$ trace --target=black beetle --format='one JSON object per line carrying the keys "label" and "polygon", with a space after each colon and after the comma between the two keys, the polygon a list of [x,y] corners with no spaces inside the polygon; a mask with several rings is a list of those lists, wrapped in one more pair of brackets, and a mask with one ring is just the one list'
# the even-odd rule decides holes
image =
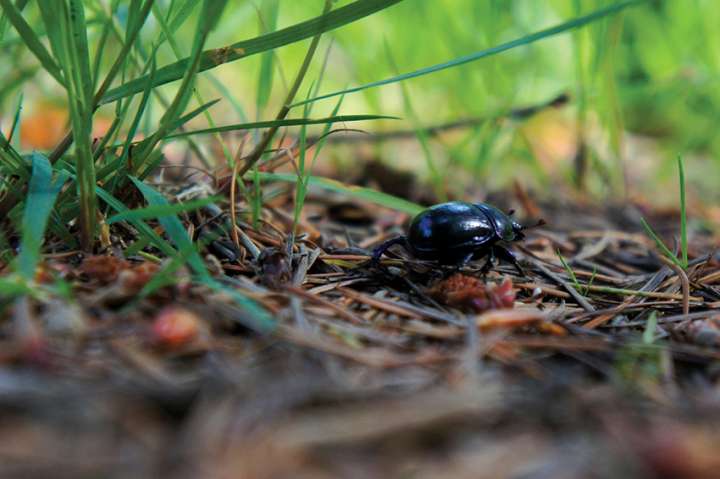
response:
{"label": "black beetle", "polygon": [[513,213],[506,214],[490,204],[453,201],[433,206],[419,213],[412,221],[407,236],[399,236],[386,241],[373,250],[372,264],[377,264],[384,253],[393,245],[402,244],[415,258],[436,261],[441,264],[461,266],[473,259],[479,259],[488,255],[488,259],[482,270],[486,273],[491,268],[496,257],[511,262],[522,276],[524,273],[513,253],[499,242],[508,243],[524,239],[523,231],[526,227],[516,222],[509,216]]}

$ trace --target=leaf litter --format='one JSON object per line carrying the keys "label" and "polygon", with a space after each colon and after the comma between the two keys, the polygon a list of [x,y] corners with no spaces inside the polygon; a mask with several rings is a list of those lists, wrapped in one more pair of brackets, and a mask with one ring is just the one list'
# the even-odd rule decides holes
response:
{"label": "leaf litter", "polygon": [[[60,282],[72,294],[36,294],[5,302],[3,311],[0,398],[5,408],[0,430],[14,440],[0,445],[0,473],[42,476],[61,467],[70,477],[168,474],[179,477],[339,477],[352,470],[355,477],[399,476],[428,477],[513,477],[524,474],[558,477],[711,477],[719,464],[713,446],[718,439],[717,361],[720,357],[720,266],[710,232],[693,235],[685,271],[664,259],[637,219],[639,210],[668,237],[674,232],[678,217],[652,213],[641,205],[618,208],[537,200],[517,183],[514,192],[491,197],[500,207],[542,215],[549,224],[529,232],[527,240],[517,246],[526,275],[503,263],[484,276],[478,264],[443,269],[395,250],[376,268],[367,263],[372,247],[402,230],[410,215],[311,188],[292,244],[293,189],[289,183],[266,183],[266,206],[255,229],[245,203],[238,203],[237,242],[233,240],[227,199],[179,213],[178,220],[188,238],[202,246],[200,255],[212,283],[198,281],[193,270],[168,258],[153,245],[132,245],[143,240],[131,223],[110,224],[110,245],[92,256],[65,250],[59,240],[49,240],[34,279],[40,289]],[[233,290],[257,303],[274,318],[273,331],[254,332],[245,310],[232,297]],[[167,238],[166,221],[145,220],[156,234]],[[184,193],[157,183],[170,205]]]}

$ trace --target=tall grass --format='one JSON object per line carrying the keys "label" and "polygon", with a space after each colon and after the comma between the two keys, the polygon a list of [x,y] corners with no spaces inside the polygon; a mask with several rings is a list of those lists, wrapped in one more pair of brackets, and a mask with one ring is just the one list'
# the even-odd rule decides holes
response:
{"label": "tall grass", "polygon": [[[253,180],[255,217],[260,217],[262,181],[292,181],[296,186],[294,221],[297,225],[308,189],[314,185],[410,212],[418,210],[416,204],[312,175],[313,166],[334,123],[386,119],[404,114],[416,131],[434,185],[442,197],[449,172],[434,154],[439,150],[451,157],[449,165],[472,169],[478,180],[492,180],[506,170],[514,174],[520,159],[528,159],[537,176],[541,174],[533,152],[517,131],[524,118],[509,122],[497,120],[517,105],[535,104],[575,85],[576,118],[581,130],[597,119],[610,140],[616,178],[622,176],[622,142],[625,128],[664,128],[655,115],[640,122],[634,108],[657,93],[657,102],[652,103],[670,123],[670,136],[709,152],[720,150],[707,119],[720,110],[720,94],[709,85],[720,67],[711,46],[691,63],[702,93],[688,92],[689,101],[707,110],[702,114],[675,99],[685,86],[682,75],[667,76],[697,44],[687,33],[700,30],[709,41],[720,38],[712,27],[715,10],[706,14],[668,2],[556,0],[549,7],[525,0],[486,2],[458,0],[449,8],[402,0],[356,0],[333,7],[333,2],[262,2],[257,16],[250,5],[227,9],[223,0],[191,0],[110,2],[73,0],[32,2],[0,0],[0,49],[16,61],[0,67],[8,80],[0,88],[0,107],[15,114],[0,145],[0,218],[9,217],[5,238],[22,232],[22,215],[29,202],[34,162],[18,144],[23,111],[18,100],[32,80],[50,91],[62,91],[70,119],[66,136],[46,155],[55,172],[68,174],[68,185],[59,191],[47,223],[47,234],[72,242],[76,236],[88,252],[96,248],[97,223],[114,214],[113,222],[126,221],[140,233],[135,250],[151,244],[167,256],[180,254],[185,262],[195,261],[194,255],[160,237],[145,221],[154,214],[172,218],[173,209],[142,209],[132,214],[123,194],[156,171],[163,158],[163,145],[181,141],[212,166],[224,163],[233,169],[233,186],[246,196],[245,182]],[[264,172],[259,168],[280,131],[287,127],[300,141],[297,174]],[[460,117],[491,118],[443,144],[425,134],[425,126]],[[321,89],[319,80],[308,98],[297,100],[308,78],[321,78],[325,64],[315,57],[322,35],[332,34],[336,47]],[[252,130],[256,140],[249,155],[228,149],[227,133]],[[222,146],[223,158],[204,158],[201,135],[212,135]],[[110,130],[100,138],[92,138],[92,127],[99,113],[112,116]],[[307,140],[311,125],[320,125],[322,137],[310,159]],[[680,262],[688,264],[684,219]],[[294,73],[286,88],[280,88],[280,70]],[[390,67],[383,61],[385,38],[393,56]],[[262,26],[258,35],[245,38],[247,31],[255,31],[258,15]],[[229,77],[227,65],[235,62],[238,74]],[[369,105],[377,110],[359,116],[346,111],[364,112]],[[688,125],[666,113],[677,111]],[[592,151],[583,167],[591,172]],[[329,104],[319,101],[333,97],[344,100]],[[238,119],[223,123],[229,111]],[[575,55],[561,55],[570,46]]]}
{"label": "tall grass", "polygon": [[[315,36],[311,49],[296,79],[295,92],[302,82],[320,33],[360,19],[395,3],[376,0],[360,0],[331,12],[327,1],[323,15],[274,32],[266,32],[258,37],[214,50],[206,50],[205,46],[210,33],[223,16],[225,1],[205,1],[198,7],[192,2],[172,1],[165,16],[151,0],[132,0],[127,6],[128,17],[121,19],[120,3],[114,1],[107,12],[100,3],[89,6],[79,0],[63,2],[40,1],[36,11],[24,12],[27,3],[3,0],[0,4],[3,8],[1,25],[12,26],[19,40],[14,48],[28,50],[48,76],[54,79],[66,92],[71,130],[49,155],[51,162],[61,161],[72,173],[77,190],[77,195],[66,192],[61,196],[59,210],[68,222],[77,212],[81,242],[86,250],[93,250],[97,216],[96,181],[112,186],[110,194],[127,185],[127,174],[146,177],[162,159],[160,147],[180,128],[201,113],[207,115],[212,102],[206,102],[197,94],[201,107],[184,113],[196,88],[197,72],[256,54],[268,53],[277,47]],[[13,178],[13,185],[4,191],[0,209],[5,214],[16,208],[23,198],[10,190],[21,192],[29,177],[29,171],[22,156],[10,148],[8,142],[0,173],[3,178]],[[192,37],[190,55],[166,66],[158,67],[158,50],[168,42],[177,56],[181,52],[173,31],[194,18],[196,23]],[[99,105],[117,102],[116,114],[110,130],[93,151],[91,132],[94,117]],[[157,96],[164,105],[164,111],[155,128],[140,143],[134,143],[133,138],[140,124],[150,118],[151,96]],[[160,32],[148,51],[140,36],[151,10],[159,22]],[[165,102],[156,87],[174,80],[181,80],[172,99]],[[269,130],[266,143],[255,150],[262,154],[282,122],[264,123]],[[123,130],[128,134],[119,142],[124,146],[119,158],[108,148]],[[258,92],[258,99],[269,95],[272,65],[268,63],[266,89]],[[97,13],[92,25],[99,26],[99,36],[86,20],[88,10]],[[39,32],[33,28],[34,21],[26,17],[41,17],[43,30]],[[116,53],[109,65],[101,58],[114,47]],[[143,94],[132,116],[132,96]],[[212,117],[205,116],[212,125],[208,132],[219,133],[222,129],[212,124]],[[123,83],[111,88],[121,72]],[[126,27],[124,34],[115,26],[118,22]],[[285,113],[277,116],[277,120],[285,119]],[[45,48],[44,36],[51,49]],[[245,128],[258,128],[256,123]],[[97,41],[91,46],[89,38]]]}
{"label": "tall grass", "polygon": [[[413,79],[405,84],[419,117],[440,121],[465,116],[488,116],[513,106],[536,102],[573,86],[575,108],[592,122],[598,119],[614,146],[613,157],[620,150],[623,127],[654,136],[663,147],[687,148],[718,156],[720,145],[710,120],[720,107],[720,95],[708,80],[718,73],[717,48],[719,32],[712,27],[720,18],[711,0],[692,0],[688,2],[640,2],[640,8],[625,9],[621,16],[603,16],[566,37],[549,37],[473,63]],[[365,2],[339,5],[326,29],[332,32],[343,58],[329,74],[324,91],[341,91],[347,83],[360,85],[393,75],[391,69],[376,62],[383,53],[383,35],[390,42],[401,73],[462,56],[474,51],[490,50],[553,25],[618,4],[614,1],[558,0],[543,5],[527,0],[492,1],[454,0],[452,8],[438,9],[430,2],[402,2],[365,21],[362,16],[387,6],[387,2]],[[233,111],[247,110],[254,119],[253,106],[269,91],[265,111],[283,99],[279,75],[261,79],[260,71],[271,72],[276,68],[260,68],[270,57],[290,71],[307,47],[296,35],[312,39],[307,21],[311,9],[321,10],[321,0],[302,2],[279,2],[278,29],[272,29],[272,2],[259,2],[267,32],[256,39],[241,40],[255,30],[257,19],[251,4],[241,4],[225,11],[215,45],[227,45],[227,56],[218,47],[206,51],[201,68],[212,68],[211,56],[227,62],[242,60],[231,82],[224,78],[223,102],[233,100]],[[147,85],[148,69],[140,74],[152,41],[159,44],[158,72],[152,85],[180,80],[185,68],[178,68],[188,54],[187,39],[191,37],[200,2],[172,1],[152,6],[153,24],[143,23],[143,39],[129,51],[129,62],[119,55],[123,81],[114,81],[103,102],[116,100],[118,95],[141,95]],[[60,68],[49,49],[45,32],[34,3],[5,0],[3,4],[0,45],[15,61],[12,68],[1,66],[6,80],[0,88],[0,100],[12,98],[30,75],[60,76]],[[90,22],[88,40],[92,57],[93,85],[100,85],[118,46],[128,34],[123,12],[134,12],[138,2],[112,2],[108,5],[95,0],[86,2]],[[499,128],[487,128],[461,145],[459,140],[442,145],[431,138],[432,146],[465,163],[477,163],[475,170],[485,178],[508,154],[501,141],[489,149]],[[395,90],[363,90],[362,95],[348,97],[347,106],[376,108],[375,113],[404,114]],[[20,37],[11,17],[17,13],[34,36]],[[597,159],[591,144],[587,153],[587,167],[592,169]],[[621,180],[620,163],[607,169],[614,180]],[[207,81],[217,87],[224,72],[213,73]],[[424,35],[419,35],[406,25],[422,25]],[[591,186],[598,181],[598,171],[590,171]],[[578,68],[582,69],[582,88],[576,81]],[[310,66],[309,75],[314,78],[319,64]],[[197,90],[208,96],[210,89],[205,85]],[[10,110],[7,99],[2,105],[4,114]],[[153,89],[153,103],[162,91]],[[28,50],[35,59],[27,61]],[[615,57],[614,65],[605,61]]]}
{"label": "tall grass", "polygon": [[[379,115],[340,115],[337,108],[329,118],[287,118],[288,106],[302,83],[322,33],[357,20],[393,5],[396,1],[360,0],[332,11],[328,0],[321,15],[277,31],[272,24],[255,38],[214,50],[205,48],[211,34],[223,17],[226,1],[206,0],[200,3],[177,0],[169,3],[166,12],[151,0],[132,0],[128,3],[114,2],[108,5],[97,2],[39,0],[37,6],[4,0],[0,26],[0,42],[11,28],[16,36],[5,47],[31,53],[40,69],[65,91],[70,129],[47,157],[37,153],[27,156],[18,150],[21,119],[22,93],[7,138],[0,133],[0,211],[18,220],[1,234],[5,246],[6,232],[13,234],[13,229],[22,236],[21,253],[13,267],[25,283],[32,282],[36,265],[41,261],[41,247],[45,234],[64,239],[72,246],[76,218],[81,246],[90,253],[96,246],[98,218],[107,226],[121,221],[131,224],[141,237],[130,249],[139,254],[146,245],[156,247],[163,255],[174,258],[173,265],[187,263],[196,281],[232,296],[254,322],[250,326],[267,330],[273,322],[259,306],[211,277],[176,214],[204,206],[217,197],[174,206],[141,180],[154,172],[162,157],[162,146],[170,141],[192,142],[198,134],[220,134],[225,131],[266,129],[262,141],[255,150],[260,157],[280,127],[376,119]],[[312,37],[311,44],[288,96],[276,119],[217,126],[209,110],[218,100],[206,101],[197,89],[200,72],[259,53],[264,60],[257,97],[258,109],[270,101],[274,48]],[[115,103],[113,122],[103,138],[92,138],[93,120],[102,104]],[[122,201],[129,187],[141,190],[149,206],[131,211]],[[188,57],[184,57],[176,31],[187,23],[193,24]],[[161,67],[160,50],[167,43],[178,61]],[[187,130],[186,125],[203,114],[211,127],[198,130]],[[144,222],[157,217],[172,244]],[[180,80],[169,99],[158,87],[173,80]],[[4,290],[24,294],[31,290],[12,280]],[[159,119],[152,114],[155,101],[164,109]],[[146,24],[151,12],[160,28],[156,30]],[[158,281],[174,278],[165,270]],[[233,156],[226,149],[225,160],[232,165]],[[270,16],[277,18],[278,2]],[[257,159],[242,163],[249,168]],[[114,211],[115,215],[106,220],[105,215]],[[135,139],[142,130],[144,139]],[[191,108],[193,98],[199,105]]]}

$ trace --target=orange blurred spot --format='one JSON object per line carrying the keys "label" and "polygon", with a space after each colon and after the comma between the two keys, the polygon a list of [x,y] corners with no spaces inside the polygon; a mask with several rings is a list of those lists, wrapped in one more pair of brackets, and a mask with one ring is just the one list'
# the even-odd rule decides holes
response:
{"label": "orange blurred spot", "polygon": [[524,309],[522,310],[498,309],[484,313],[476,318],[476,324],[481,331],[488,331],[502,329],[507,330],[511,330],[527,326],[534,326],[541,332],[554,335],[564,335],[568,332],[561,325],[547,322],[547,315],[537,310]]}
{"label": "orange blurred spot", "polygon": [[97,255],[86,257],[80,267],[81,272],[90,278],[106,284],[115,281],[121,271],[126,270],[130,268],[130,264],[125,260],[112,256]]}
{"label": "orange blurred spot", "polygon": [[129,291],[139,292],[153,277],[159,270],[160,266],[154,263],[148,262],[144,262],[140,264],[132,266],[128,272],[129,274],[124,275],[121,282],[125,288]]}
{"label": "orange blurred spot", "polygon": [[173,348],[186,344],[197,337],[200,330],[200,319],[192,312],[186,309],[172,306],[163,309],[156,317],[152,326],[152,339],[156,344],[164,347]]}
{"label": "orange blurred spot", "polygon": [[24,116],[21,122],[21,144],[23,149],[30,149],[47,150],[52,148],[61,141],[67,129],[68,115],[66,108],[44,104],[46,105],[39,105],[33,113],[28,116]]}
{"label": "orange blurred spot", "polygon": [[[67,108],[47,103],[41,103],[36,106],[31,114],[22,116],[20,135],[22,149],[49,150],[55,147],[62,139],[69,129],[69,114]],[[96,116],[93,122],[93,138],[101,137],[107,132],[112,122],[108,117]]]}

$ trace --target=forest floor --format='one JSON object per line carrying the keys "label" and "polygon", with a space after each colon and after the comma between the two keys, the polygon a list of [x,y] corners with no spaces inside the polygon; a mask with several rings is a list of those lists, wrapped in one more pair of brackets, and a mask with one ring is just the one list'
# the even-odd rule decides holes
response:
{"label": "forest floor", "polygon": [[[379,267],[369,266],[367,254],[379,241],[403,232],[409,215],[313,190],[308,194],[301,229],[290,256],[286,251],[292,216],[292,187],[285,183],[268,196],[259,229],[242,223],[238,249],[231,234],[212,238],[203,256],[214,278],[243,292],[270,311],[277,324],[270,330],[258,331],[254,318],[227,295],[193,283],[184,267],[173,273],[174,281],[141,298],[137,294],[165,264],[151,254],[125,256],[122,226],[114,229],[108,247],[94,255],[63,251],[62,244],[50,244],[37,280],[62,277],[73,299],[24,297],[5,307],[0,353],[0,477],[139,477],[358,478],[391,477],[436,478],[717,477],[720,406],[717,384],[720,353],[720,267],[711,233],[693,232],[689,246],[690,265],[684,270],[663,257],[641,227],[642,216],[666,239],[678,234],[679,212],[636,204],[598,205],[576,198],[548,203],[517,187],[514,192],[482,198],[504,209],[515,208],[526,223],[542,217],[548,224],[528,232],[527,239],[514,246],[526,274],[520,275],[511,265],[501,264],[484,277],[477,262],[455,271],[407,257],[400,248],[387,255]],[[180,216],[195,238],[228,218],[203,208]],[[227,214],[227,203],[214,206]]]}

